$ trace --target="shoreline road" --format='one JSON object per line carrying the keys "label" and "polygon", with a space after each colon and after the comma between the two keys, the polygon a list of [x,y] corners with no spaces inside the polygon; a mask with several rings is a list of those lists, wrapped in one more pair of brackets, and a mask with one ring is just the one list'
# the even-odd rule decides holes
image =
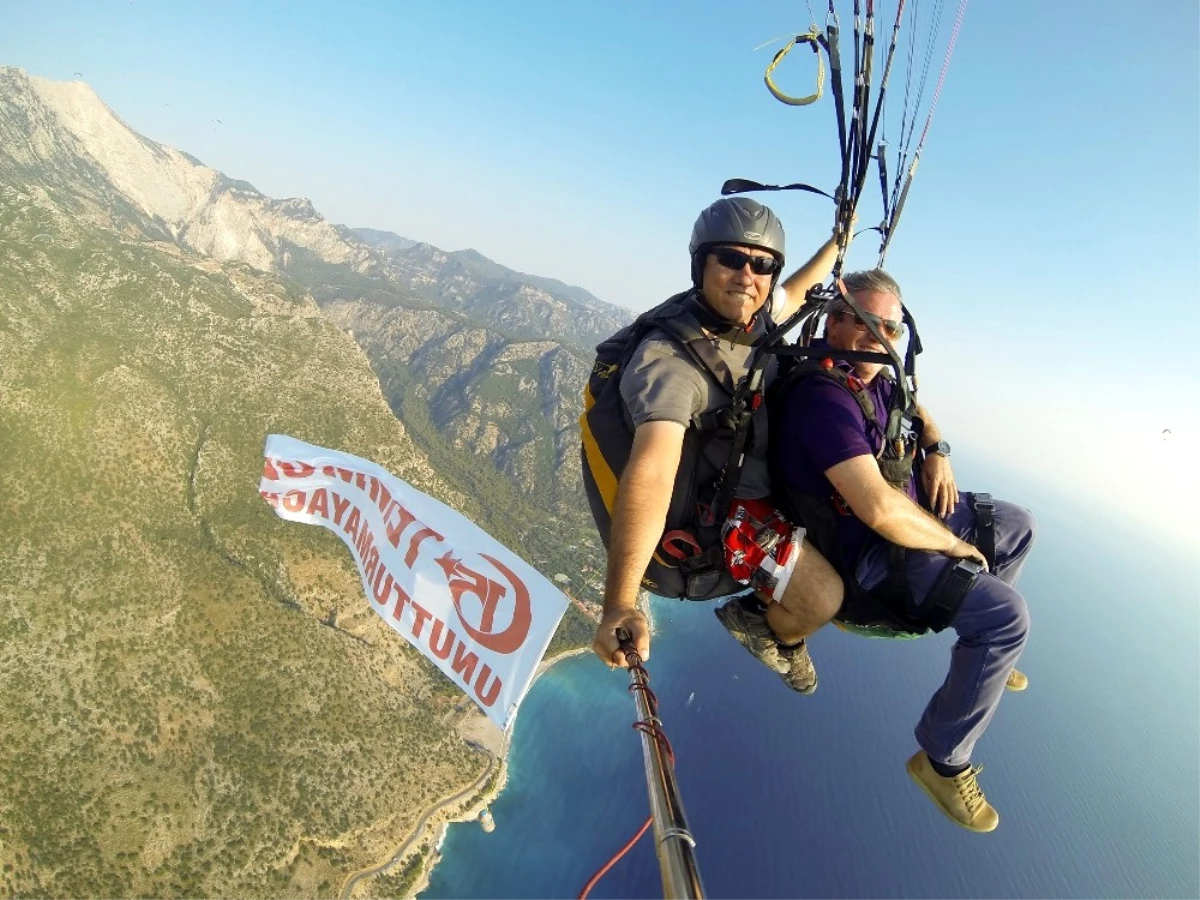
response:
{"label": "shoreline road", "polygon": [[497,757],[488,753],[489,763],[483,774],[470,785],[450,797],[438,801],[424,813],[405,842],[384,863],[361,870],[348,876],[339,895],[342,900],[348,900],[360,880],[382,873],[394,866],[403,856],[411,844],[422,835],[429,819],[444,807],[457,803],[479,789],[490,776],[498,763]]}

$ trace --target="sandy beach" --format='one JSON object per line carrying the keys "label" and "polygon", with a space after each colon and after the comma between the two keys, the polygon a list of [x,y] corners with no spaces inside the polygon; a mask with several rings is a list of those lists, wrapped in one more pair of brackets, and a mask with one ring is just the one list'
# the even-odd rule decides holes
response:
{"label": "sandy beach", "polygon": [[[471,710],[457,725],[457,730],[463,739],[485,749],[498,760],[500,769],[493,788],[465,807],[454,810],[452,803],[429,817],[424,829],[428,835],[444,834],[444,830],[450,823],[473,821],[503,791],[508,775],[507,751],[509,734],[497,726],[472,705]],[[565,651],[543,660],[536,669],[530,690],[539,678],[561,660],[589,652],[591,647],[581,647]],[[409,836],[408,850],[401,857],[394,859],[387,869],[391,871],[401,871],[409,860],[424,849],[433,839],[411,839],[418,836]],[[407,896],[414,897],[427,887],[434,867],[441,856],[435,853],[430,864],[425,865],[420,877]],[[353,896],[369,896],[371,891],[367,887],[374,879],[365,877],[355,888]],[[514,717],[510,730],[517,724]]]}

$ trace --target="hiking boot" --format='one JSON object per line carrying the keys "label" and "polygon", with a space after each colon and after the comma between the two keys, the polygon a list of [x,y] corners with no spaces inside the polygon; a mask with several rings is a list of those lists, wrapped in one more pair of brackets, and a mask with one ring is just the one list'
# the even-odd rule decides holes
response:
{"label": "hiking boot", "polygon": [[749,598],[735,598],[713,611],[727,631],[744,647],[763,664],[783,677],[790,672],[791,663],[783,657],[774,633],[768,625],[765,612],[752,594]]}
{"label": "hiking boot", "polygon": [[1006,681],[1005,688],[1010,691],[1017,692],[1023,691],[1028,687],[1029,679],[1025,674],[1014,668],[1010,673]]}
{"label": "hiking boot", "polygon": [[805,642],[801,641],[799,645],[793,648],[779,647],[779,653],[788,664],[788,671],[780,674],[783,681],[791,688],[799,693],[807,695],[812,693],[816,690],[818,682],[817,675]]}
{"label": "hiking boot", "polygon": [[977,776],[982,770],[982,766],[970,767],[954,777],[942,777],[932,767],[925,751],[918,751],[907,763],[906,767],[910,776],[925,792],[948,818],[967,829],[976,832],[990,832],[997,827],[999,820],[998,812],[988,803],[978,784]]}

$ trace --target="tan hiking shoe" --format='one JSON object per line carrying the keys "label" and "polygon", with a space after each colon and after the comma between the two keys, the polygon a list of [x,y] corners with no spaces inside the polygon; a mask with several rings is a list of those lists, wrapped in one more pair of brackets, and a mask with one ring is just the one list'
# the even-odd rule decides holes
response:
{"label": "tan hiking shoe", "polygon": [[1005,686],[1006,690],[1017,692],[1023,691],[1028,687],[1029,679],[1025,674],[1014,668],[1010,673],[1007,679]]}
{"label": "tan hiking shoe", "polygon": [[805,642],[803,640],[797,647],[791,648],[779,647],[779,653],[788,664],[788,671],[780,674],[782,679],[791,689],[806,695],[813,693],[816,689],[818,684],[818,678]]}
{"label": "tan hiking shoe", "polygon": [[769,626],[764,612],[759,609],[757,601],[752,595],[747,602],[742,598],[734,598],[715,610],[715,614],[727,631],[754,656],[766,666],[782,676],[790,671],[790,661],[783,658],[774,633]]}
{"label": "tan hiking shoe", "polygon": [[910,776],[925,792],[948,818],[971,831],[985,833],[995,829],[999,821],[999,814],[987,801],[978,784],[977,777],[983,766],[969,768],[956,776],[947,778],[940,775],[933,769],[925,752],[919,750],[907,763],[906,767]]}

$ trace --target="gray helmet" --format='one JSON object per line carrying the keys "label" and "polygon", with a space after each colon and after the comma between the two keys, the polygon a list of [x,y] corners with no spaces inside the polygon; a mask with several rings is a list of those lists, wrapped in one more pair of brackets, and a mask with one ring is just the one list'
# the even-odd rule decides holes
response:
{"label": "gray helmet", "polygon": [[783,262],[785,254],[785,234],[780,220],[771,209],[748,197],[726,197],[718,200],[702,211],[694,226],[689,244],[689,252],[692,258],[692,282],[700,287],[706,249],[714,245],[735,244],[761,248],[771,253]]}

